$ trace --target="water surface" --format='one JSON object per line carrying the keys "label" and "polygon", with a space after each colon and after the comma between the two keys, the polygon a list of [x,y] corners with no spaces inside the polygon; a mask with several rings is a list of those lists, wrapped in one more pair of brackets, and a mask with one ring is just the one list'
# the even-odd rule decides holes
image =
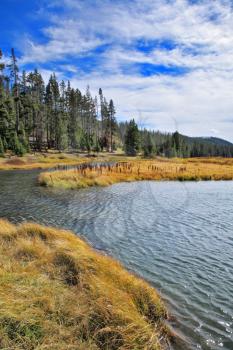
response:
{"label": "water surface", "polygon": [[95,188],[77,191],[65,191],[42,188],[36,185],[37,171],[12,171],[0,173],[0,216],[7,218],[14,222],[29,220],[70,229],[86,238],[98,249],[104,250],[121,261],[129,269],[136,272],[146,279],[160,291],[176,320],[174,324],[175,329],[188,343],[183,346],[179,345],[176,350],[199,349],[207,350],[212,349],[233,350],[233,186],[233,182],[191,182],[187,183],[173,182],[143,182],[118,184],[107,188]]}

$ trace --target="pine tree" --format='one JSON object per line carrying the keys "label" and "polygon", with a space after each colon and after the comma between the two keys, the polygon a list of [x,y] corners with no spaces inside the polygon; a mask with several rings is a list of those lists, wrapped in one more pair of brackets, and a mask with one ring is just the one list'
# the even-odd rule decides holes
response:
{"label": "pine tree", "polygon": [[12,151],[17,155],[19,156],[23,156],[26,152],[25,148],[23,146],[20,142],[18,138],[16,131],[11,139],[11,142],[9,146]]}
{"label": "pine tree", "polygon": [[5,137],[4,137],[2,141],[3,143],[4,151],[5,153],[8,149],[8,145],[6,140]]}
{"label": "pine tree", "polygon": [[20,114],[19,107],[19,77],[18,72],[19,74],[19,69],[17,64],[17,60],[15,54],[14,48],[12,48],[11,51],[11,62],[8,66],[10,70],[11,74],[11,78],[13,79],[13,90],[12,88],[14,100],[15,105],[16,119],[16,131],[18,134],[19,128],[19,112]]}
{"label": "pine tree", "polygon": [[66,95],[65,88],[65,83],[63,80],[60,85],[60,103],[59,110],[60,112],[58,116],[57,127],[57,147],[59,151],[68,149],[68,121],[66,109],[66,98],[65,93]]}
{"label": "pine tree", "polygon": [[142,149],[143,149],[144,156],[146,157],[150,157],[155,154],[155,152],[156,150],[154,145],[152,139],[151,133],[145,133],[144,136]]}
{"label": "pine tree", "polygon": [[68,140],[67,127],[67,123],[64,117],[60,116],[58,119],[57,132],[57,147],[59,151],[66,150],[68,147]]}
{"label": "pine tree", "polygon": [[20,131],[19,138],[18,136],[20,144],[23,146],[24,152],[25,153],[30,151],[29,143],[27,138],[25,134],[25,130],[22,128]]}
{"label": "pine tree", "polygon": [[80,149],[83,151],[87,150],[86,149],[86,136],[84,132],[83,131],[82,129],[80,136]]}
{"label": "pine tree", "polygon": [[103,99],[103,93],[101,87],[99,90],[100,103],[100,107],[101,121],[101,139],[103,139],[104,135],[104,127],[103,122],[104,124],[103,120],[104,118],[104,114]]}
{"label": "pine tree", "polygon": [[4,148],[1,136],[0,139],[0,157],[3,157],[4,155]]}
{"label": "pine tree", "polygon": [[98,153],[102,150],[101,149],[100,143],[98,138],[96,138],[96,141],[94,147],[94,151]]}
{"label": "pine tree", "polygon": [[179,153],[180,149],[180,142],[181,144],[180,136],[177,130],[172,136],[173,147],[174,147],[177,153]]}
{"label": "pine tree", "polygon": [[126,131],[125,140],[125,151],[127,155],[129,155],[136,156],[136,155],[139,150],[140,145],[139,136],[139,132],[137,124],[136,124],[134,119],[131,119],[129,123]]}
{"label": "pine tree", "polygon": [[116,129],[116,125],[115,114],[116,112],[114,104],[112,99],[111,98],[109,105],[109,110],[110,126],[110,152],[113,152],[113,136]]}

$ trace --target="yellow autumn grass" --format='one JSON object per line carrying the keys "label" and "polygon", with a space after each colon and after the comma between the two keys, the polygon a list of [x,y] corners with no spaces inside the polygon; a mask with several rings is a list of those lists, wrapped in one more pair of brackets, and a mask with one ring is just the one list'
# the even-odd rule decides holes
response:
{"label": "yellow autumn grass", "polygon": [[144,281],[127,272],[118,262],[93,250],[88,244],[70,232],[41,226],[36,224],[27,223],[17,226],[13,225],[6,221],[0,220],[0,349],[22,350],[42,349],[59,350],[69,349],[78,350],[106,350],[115,349],[128,350],[139,349],[155,350],[164,349],[169,332],[164,320],[167,318],[167,312],[157,292]]}
{"label": "yellow autumn grass", "polygon": [[91,186],[105,186],[120,182],[127,182],[143,180],[172,180],[187,181],[210,180],[233,180],[233,159],[219,158],[205,158],[173,159],[159,158],[151,160],[139,159],[132,159],[119,163],[113,166],[100,169],[87,169],[83,172],[74,169],[65,171],[46,172],[39,175],[39,184],[51,187],[59,187],[71,189],[85,188]]}
{"label": "yellow autumn grass", "polygon": [[28,154],[22,157],[13,156],[4,158],[0,158],[0,170],[21,170],[44,169],[53,168],[59,165],[74,165],[90,161],[90,158],[84,155],[80,156],[74,154],[68,153],[49,152],[43,154],[38,152],[34,154]]}
{"label": "yellow autumn grass", "polygon": [[29,153],[22,157],[14,156],[9,153],[4,157],[0,157],[0,170],[22,170],[43,169],[54,168],[59,165],[69,166],[76,165],[83,163],[98,162],[129,160],[133,157],[124,156],[121,152],[115,153],[101,152],[97,154],[77,153],[73,153],[65,152],[61,153],[57,151],[50,150],[45,153],[38,152],[34,153]]}

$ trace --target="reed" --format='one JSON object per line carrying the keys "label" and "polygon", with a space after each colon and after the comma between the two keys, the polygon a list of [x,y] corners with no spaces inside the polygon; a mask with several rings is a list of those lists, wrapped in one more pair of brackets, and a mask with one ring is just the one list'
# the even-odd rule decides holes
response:
{"label": "reed", "polygon": [[17,226],[13,225],[6,221],[0,220],[0,296],[1,301],[0,320],[0,349],[45,349],[62,350],[66,349],[93,350],[122,349],[126,350],[137,349],[159,350],[164,349],[169,333],[168,329],[164,322],[167,317],[167,312],[161,299],[157,292],[144,281],[127,272],[118,262],[93,250],[88,244],[70,232],[45,227],[35,224],[27,223]]}
{"label": "reed", "polygon": [[213,158],[167,159],[161,158],[151,160],[137,159],[133,159],[121,162],[117,162],[111,166],[107,164],[95,166],[85,164],[79,168],[65,171],[46,172],[39,175],[39,183],[45,186],[72,189],[78,189],[93,186],[106,186],[120,182],[128,182],[144,180],[169,180],[188,181],[211,180],[233,180],[233,159]]}

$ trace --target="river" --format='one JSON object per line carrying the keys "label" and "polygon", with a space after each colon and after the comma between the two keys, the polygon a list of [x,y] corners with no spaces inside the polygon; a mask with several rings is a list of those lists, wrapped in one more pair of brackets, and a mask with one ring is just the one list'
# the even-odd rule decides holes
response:
{"label": "river", "polygon": [[177,350],[197,349],[232,350],[233,346],[233,182],[147,182],[123,183],[104,188],[94,188],[78,191],[56,190],[39,187],[36,182],[39,171],[9,171],[0,173],[0,216],[15,222],[27,220],[49,225],[70,229],[86,238],[96,248],[105,251],[118,259],[129,269],[143,277],[159,290],[175,319],[174,324],[175,329],[186,341],[187,345],[179,346]]}

